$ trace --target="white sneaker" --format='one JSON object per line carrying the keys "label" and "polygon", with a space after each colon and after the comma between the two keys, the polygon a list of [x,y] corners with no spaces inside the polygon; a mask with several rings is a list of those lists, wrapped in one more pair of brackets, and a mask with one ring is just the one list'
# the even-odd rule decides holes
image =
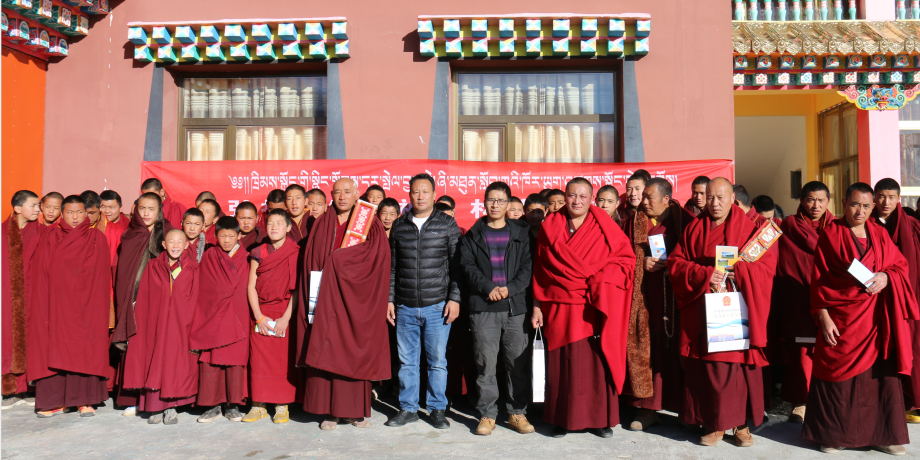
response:
{"label": "white sneaker", "polygon": [[133,417],[137,415],[137,410],[136,406],[132,406],[127,408],[122,412],[122,416],[127,417]]}

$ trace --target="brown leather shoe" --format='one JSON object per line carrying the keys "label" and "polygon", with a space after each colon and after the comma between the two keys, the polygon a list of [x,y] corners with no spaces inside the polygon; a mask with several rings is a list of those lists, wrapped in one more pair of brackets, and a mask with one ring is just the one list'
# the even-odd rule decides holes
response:
{"label": "brown leather shoe", "polygon": [[633,431],[643,431],[653,425],[660,423],[659,419],[656,412],[642,408],[637,414],[633,422],[629,425],[629,429]]}
{"label": "brown leather shoe", "polygon": [[734,432],[735,444],[739,447],[750,447],[754,445],[753,437],[747,424],[734,428]]}
{"label": "brown leather shoe", "polygon": [[526,434],[533,433],[535,430],[534,426],[529,422],[524,414],[511,414],[509,417],[508,423],[510,427],[521,434]]}
{"label": "brown leather shoe", "polygon": [[491,418],[486,417],[482,417],[479,424],[476,429],[475,432],[476,435],[487,436],[491,434],[495,427],[495,420]]}
{"label": "brown leather shoe", "polygon": [[793,423],[804,423],[804,418],[805,414],[806,406],[802,405],[803,406],[798,406],[794,408],[788,418],[788,422]]}
{"label": "brown leather shoe", "polygon": [[720,431],[710,430],[707,429],[707,433],[700,438],[700,444],[703,446],[714,446],[718,444],[718,442],[722,440],[724,435],[724,431]]}

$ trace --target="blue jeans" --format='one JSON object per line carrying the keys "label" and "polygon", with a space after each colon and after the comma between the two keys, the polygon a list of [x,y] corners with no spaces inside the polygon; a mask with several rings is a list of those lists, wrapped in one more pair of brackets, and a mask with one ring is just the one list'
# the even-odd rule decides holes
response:
{"label": "blue jeans", "polygon": [[447,382],[446,349],[451,324],[445,324],[443,313],[446,302],[440,302],[430,306],[419,308],[406,307],[401,305],[397,308],[396,331],[400,368],[398,373],[400,388],[399,397],[401,409],[413,413],[419,410],[419,367],[421,347],[425,350],[428,367],[428,377],[426,399],[428,410],[446,410],[448,401],[445,394]]}

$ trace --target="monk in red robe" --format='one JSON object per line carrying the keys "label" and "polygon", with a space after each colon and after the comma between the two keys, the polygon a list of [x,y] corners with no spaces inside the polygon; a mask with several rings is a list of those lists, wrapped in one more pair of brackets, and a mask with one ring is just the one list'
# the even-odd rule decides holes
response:
{"label": "monk in red robe", "polygon": [[[627,368],[628,374],[621,401],[640,409],[628,429],[640,431],[660,422],[656,411],[663,410],[678,412],[680,408],[680,396],[683,388],[678,343],[678,321],[673,292],[667,271],[667,256],[673,253],[682,232],[696,218],[676,201],[671,200],[672,185],[664,178],[654,178],[647,182],[643,192],[643,200],[638,211],[624,226],[636,256],[635,275],[627,343]],[[650,238],[659,235],[666,249],[663,255],[650,246]]]}
{"label": "monk in red robe", "polygon": [[766,222],[767,218],[758,213],[756,209],[752,205],[752,201],[750,196],[746,189],[743,185],[738,184],[733,186],[733,190],[735,194],[736,198],[733,205],[740,207],[747,217],[754,223],[757,228],[759,228]]}
{"label": "monk in red robe", "polygon": [[191,329],[191,323],[197,307],[199,283],[199,264],[186,250],[188,242],[181,230],[175,229],[166,233],[163,244],[165,250],[155,259],[151,261],[144,272],[138,289],[135,310],[137,334],[130,339],[125,361],[125,388],[139,390],[138,410],[151,413],[147,423],[172,425],[178,423],[177,407],[194,403],[198,385],[198,372],[197,357],[190,353],[189,337]]}
{"label": "monk in red robe", "polygon": [[[105,190],[100,195],[100,207],[101,217],[95,227],[105,235],[108,245],[111,258],[112,279],[115,279],[118,257],[118,253],[122,236],[127,228],[131,219],[121,213],[122,203],[120,195],[116,192],[111,190]],[[110,351],[110,358],[109,373],[106,380],[108,392],[115,391],[115,386],[120,354],[113,347]],[[115,294],[113,285],[111,291],[111,298],[109,326],[111,332],[115,326]]]}
{"label": "monk in red robe", "polygon": [[182,230],[186,236],[189,244],[187,250],[199,263],[202,258],[204,253],[208,245],[204,231],[204,226],[205,218],[203,212],[196,208],[191,208],[185,211],[182,220]]}
{"label": "monk in red robe", "polygon": [[628,239],[619,227],[605,212],[591,204],[593,192],[590,182],[583,178],[574,178],[566,185],[566,207],[546,218],[538,238],[534,266],[534,307],[532,322],[534,328],[545,326],[543,332],[547,342],[548,360],[544,420],[556,426],[552,436],[561,438],[570,430],[587,429],[600,437],[612,437],[611,427],[619,423],[618,395],[622,390],[626,374],[626,334],[636,260]]}
{"label": "monk in red robe", "polygon": [[199,382],[197,405],[212,407],[197,420],[201,423],[208,423],[221,416],[221,405],[224,405],[224,414],[230,421],[240,421],[244,417],[237,407],[245,403],[247,393],[247,378],[246,367],[249,361],[249,336],[250,312],[247,295],[249,269],[248,252],[240,243],[240,228],[236,218],[226,216],[219,219],[215,225],[218,245],[206,251],[200,266],[200,294],[199,305],[193,321],[190,343],[191,350],[199,352]]}
{"label": "monk in red robe", "polygon": [[62,205],[63,195],[57,192],[50,192],[41,199],[41,218],[39,222],[46,227],[57,223],[62,215]]}
{"label": "monk in red robe", "polygon": [[292,219],[285,211],[277,209],[269,212],[266,224],[267,230],[267,241],[250,252],[250,268],[247,291],[252,314],[250,334],[250,357],[249,366],[252,409],[241,421],[254,422],[267,417],[266,403],[274,403],[276,406],[273,423],[285,423],[289,421],[288,404],[295,401],[297,377],[297,371],[294,365],[294,345],[290,340],[289,325],[293,309],[293,293],[297,284],[297,262],[299,247],[288,235],[292,227]]}
{"label": "monk in red robe", "polygon": [[291,184],[286,189],[286,208],[292,221],[291,233],[287,236],[292,239],[295,243],[299,244],[307,238],[312,223],[315,219],[309,213],[306,206],[306,193],[304,188],[297,184]]}
{"label": "monk in red robe", "polygon": [[29,391],[26,374],[26,362],[27,339],[26,332],[29,303],[32,291],[32,262],[43,227],[36,221],[40,215],[40,201],[38,195],[28,190],[19,190],[13,196],[11,202],[13,212],[0,227],[0,254],[2,254],[2,298],[2,318],[0,322],[2,329],[2,393],[4,397],[2,409],[6,410],[20,404],[34,404],[34,399],[24,394]]}
{"label": "monk in red robe", "polygon": [[691,198],[684,204],[684,209],[696,216],[705,211],[706,205],[706,188],[710,180],[707,176],[698,176],[693,181],[691,185]]}
{"label": "monk in red robe", "polygon": [[96,228],[100,221],[102,215],[100,210],[101,200],[99,194],[91,190],[86,190],[78,196],[84,201],[86,208],[86,217],[90,224],[90,228]]}
{"label": "monk in red robe", "polygon": [[[870,217],[870,222],[883,226],[894,243],[908,262],[908,278],[912,288],[920,304],[920,221],[906,213],[901,204],[900,186],[894,179],[886,178],[877,182],[874,191],[875,206]],[[920,359],[916,359],[909,381],[905,381],[906,409],[906,418],[908,423],[920,423],[920,417],[917,410],[920,406]],[[914,355],[920,357],[920,323],[909,321]]]}
{"label": "monk in red robe", "polygon": [[[680,311],[680,352],[684,359],[684,386],[679,421],[694,425],[702,425],[706,431],[699,442],[705,446],[715,446],[722,438],[725,431],[734,428],[735,444],[742,447],[753,446],[753,438],[745,421],[751,418],[757,426],[763,420],[765,403],[762,370],[768,363],[764,352],[773,278],[776,266],[776,250],[769,250],[756,262],[737,261],[732,270],[720,271],[715,269],[716,246],[734,246],[741,250],[759,231],[739,206],[732,205],[736,198],[730,181],[720,177],[712,180],[707,187],[707,210],[691,223],[681,237],[673,254],[667,258],[675,297]],[[705,294],[710,292],[710,285],[719,285],[733,281],[748,306],[750,349],[709,353],[706,326]]]}
{"label": "monk in red robe", "polygon": [[317,219],[323,215],[327,211],[328,205],[327,197],[323,191],[317,188],[315,188],[308,191],[306,195],[306,212],[315,219]]}
{"label": "monk in red robe", "polygon": [[186,207],[170,198],[167,194],[158,178],[151,178],[144,181],[141,187],[142,194],[150,192],[158,194],[161,198],[164,218],[171,223],[172,228],[181,228],[181,223]]}
{"label": "monk in red robe", "polygon": [[213,245],[217,245],[217,239],[214,225],[219,218],[223,216],[221,208],[215,199],[204,199],[196,206],[204,214],[204,225],[202,233],[203,233],[207,244]]}
{"label": "monk in red robe", "polygon": [[107,243],[101,233],[89,227],[83,200],[72,194],[62,201],[62,220],[43,233],[34,257],[33,272],[33,292],[28,317],[27,376],[36,389],[36,405],[38,418],[48,418],[64,412],[67,407],[77,406],[82,418],[96,415],[93,406],[108,399],[105,381],[109,359],[109,336],[108,331],[111,277],[110,258]]}
{"label": "monk in red robe", "polygon": [[116,322],[111,339],[114,346],[122,352],[116,382],[117,392],[114,404],[126,407],[122,415],[135,416],[138,399],[138,392],[124,388],[124,353],[127,349],[127,341],[138,332],[134,314],[134,303],[142,276],[149,262],[157,258],[163,250],[162,244],[164,233],[172,229],[171,224],[163,218],[160,195],[153,193],[145,193],[137,201],[130,225],[122,237],[115,280],[115,296]]}
{"label": "monk in red robe", "polygon": [[240,245],[247,253],[253,249],[261,243],[265,236],[265,232],[263,228],[258,225],[259,220],[257,208],[252,202],[244,201],[237,206],[235,213],[235,217],[238,222],[240,230]]}
{"label": "monk in red robe", "polygon": [[[909,264],[884,228],[868,221],[873,205],[873,188],[862,182],[849,186],[842,202],[844,217],[829,224],[819,238],[814,258],[815,264],[811,286],[811,312],[817,323],[820,336],[816,342],[813,373],[802,437],[820,444],[822,452],[835,453],[844,448],[870,446],[888,454],[902,455],[906,453],[903,445],[909,443],[900,376],[909,376],[913,368],[913,338],[909,323],[920,319],[920,311],[909,277]],[[858,259],[860,271],[852,268]]]}
{"label": "monk in red robe", "polygon": [[[273,189],[268,195],[263,207],[259,209],[259,213],[257,225],[262,231],[263,237],[265,233],[267,213],[274,209],[279,209],[286,210],[286,195],[284,190],[278,189]],[[308,208],[306,212],[310,212]]]}
{"label": "monk in red robe", "polygon": [[626,183],[624,196],[617,210],[619,216],[619,220],[621,227],[630,218],[634,216],[641,204],[643,195],[642,193],[648,180],[652,179],[647,171],[639,170],[628,178]]}
{"label": "monk in red robe", "polygon": [[778,329],[778,336],[782,338],[788,362],[782,387],[782,398],[794,406],[788,420],[794,423],[804,422],[806,405],[812,373],[815,338],[817,334],[817,328],[810,312],[811,305],[809,292],[814,265],[814,253],[819,236],[835,218],[827,209],[829,202],[829,190],[825,184],[815,181],[805,184],[800,194],[800,205],[796,213],[782,221],[781,228],[784,236],[777,242],[778,260],[773,289],[773,303],[775,312],[771,310],[771,327]]}
{"label": "monk in red robe", "polygon": [[[360,193],[354,180],[342,177],[333,184],[333,204],[335,212],[323,214],[316,222],[307,242],[301,288],[301,306],[298,310],[298,325],[297,363],[306,367],[304,410],[311,413],[328,415],[319,427],[324,430],[334,429],[340,420],[358,427],[370,427],[371,405],[371,380],[388,380],[391,376],[388,332],[386,322],[390,272],[380,267],[390,267],[390,248],[381,223],[371,214],[369,218],[371,227],[366,240],[348,248],[342,248],[348,225]],[[310,285],[320,282],[313,322],[309,320]]]}

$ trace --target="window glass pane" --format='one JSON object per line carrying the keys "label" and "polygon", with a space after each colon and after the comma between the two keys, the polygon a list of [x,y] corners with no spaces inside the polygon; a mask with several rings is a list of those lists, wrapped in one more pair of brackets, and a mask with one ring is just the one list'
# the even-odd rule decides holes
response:
{"label": "window glass pane", "polygon": [[829,200],[828,209],[832,214],[839,217],[840,215],[837,210],[839,206],[837,202],[838,190],[839,185],[838,182],[838,168],[837,164],[832,166],[824,167],[821,168],[821,181],[829,188],[831,196]]}
{"label": "window glass pane", "polygon": [[843,129],[845,130],[846,142],[846,148],[845,157],[854,157],[858,156],[857,127],[857,109],[851,104],[847,104],[847,105],[843,112]]}
{"label": "window glass pane", "polygon": [[236,160],[301,160],[326,159],[326,126],[238,126],[236,130]]}
{"label": "window glass pane", "polygon": [[905,106],[898,110],[899,120],[904,121],[920,121],[920,99],[915,99],[915,100],[908,102]]}
{"label": "window glass pane", "polygon": [[459,75],[459,110],[461,115],[549,115],[612,114],[614,105],[613,94],[613,73],[505,74],[464,74]]}
{"label": "window glass pane", "polygon": [[901,158],[901,186],[920,186],[920,131],[912,130],[900,130],[900,136]]}
{"label": "window glass pane", "polygon": [[839,111],[835,110],[821,114],[822,120],[822,155],[821,162],[831,161],[839,158],[839,142],[840,138],[839,125]]}
{"label": "window glass pane", "polygon": [[193,78],[185,79],[183,89],[183,118],[261,118],[324,117],[326,113],[326,76],[311,77],[246,78]]}
{"label": "window glass pane", "polygon": [[463,128],[462,141],[463,160],[468,161],[503,161],[503,137],[501,128],[494,129],[488,128]]}
{"label": "window glass pane", "polygon": [[224,159],[226,129],[215,130],[203,129],[189,129],[187,132],[187,148],[188,160],[193,161],[216,161]]}
{"label": "window glass pane", "polygon": [[614,123],[571,123],[569,124],[515,124],[515,162],[581,163],[614,162]]}
{"label": "window glass pane", "polygon": [[841,195],[849,185],[854,183],[859,182],[858,165],[858,160],[851,160],[840,163],[840,177],[839,182],[841,189]]}

